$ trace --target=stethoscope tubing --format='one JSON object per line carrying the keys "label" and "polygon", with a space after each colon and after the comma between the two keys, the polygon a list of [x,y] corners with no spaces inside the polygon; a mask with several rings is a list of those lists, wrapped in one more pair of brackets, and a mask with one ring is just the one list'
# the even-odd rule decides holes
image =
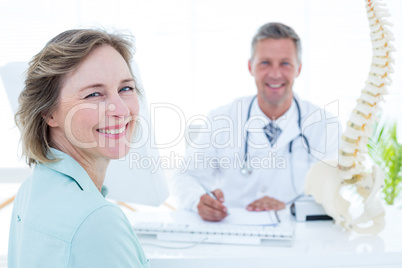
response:
{"label": "stethoscope tubing", "polygon": [[[251,175],[252,171],[250,168],[246,167],[247,166],[248,156],[248,143],[249,133],[250,132],[246,131],[245,144],[245,151],[243,161],[243,165],[241,169],[241,173],[244,175]],[[295,102],[298,114],[298,119],[297,121],[300,132],[299,136],[297,137],[301,137],[304,141],[306,143],[308,154],[311,154],[310,145],[307,138],[302,134],[301,125],[301,111],[300,106],[296,98],[293,95],[293,99]],[[246,122],[250,119],[252,106],[254,102],[257,97],[257,95],[252,99],[248,108],[247,119],[246,117]],[[293,144],[294,139],[290,141],[289,146],[289,153],[292,154]]]}

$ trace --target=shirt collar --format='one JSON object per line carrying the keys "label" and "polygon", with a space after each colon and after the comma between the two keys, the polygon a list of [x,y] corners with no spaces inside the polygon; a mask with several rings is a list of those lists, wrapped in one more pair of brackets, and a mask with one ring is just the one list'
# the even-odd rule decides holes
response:
{"label": "shirt collar", "polygon": [[[280,147],[285,145],[295,138],[300,134],[300,130],[298,126],[298,114],[296,106],[295,100],[293,99],[290,107],[284,114],[274,121],[276,125],[280,128],[282,132],[277,141],[277,146]],[[261,129],[265,127],[269,123],[273,121],[265,115],[258,104],[257,99],[253,101],[250,113],[250,117],[247,121],[246,126],[247,131],[255,132],[256,129]]]}
{"label": "shirt collar", "polygon": [[272,122],[276,123],[274,124],[280,128],[281,128],[282,132],[286,129],[289,124],[293,119],[294,115],[297,116],[296,111],[295,103],[293,99],[291,105],[289,108],[285,113],[274,121],[267,116],[265,114],[261,109],[256,98],[253,102],[252,105],[250,113],[250,118],[249,118],[247,123],[249,127],[256,128],[264,128],[268,123]]}
{"label": "shirt collar", "polygon": [[108,194],[108,188],[103,185],[101,191],[98,190],[86,171],[80,164],[69,155],[59,150],[52,148],[50,148],[49,158],[53,158],[55,157],[60,160],[56,162],[47,163],[41,164],[49,168],[72,178],[83,191],[88,191],[100,194],[104,197]]}

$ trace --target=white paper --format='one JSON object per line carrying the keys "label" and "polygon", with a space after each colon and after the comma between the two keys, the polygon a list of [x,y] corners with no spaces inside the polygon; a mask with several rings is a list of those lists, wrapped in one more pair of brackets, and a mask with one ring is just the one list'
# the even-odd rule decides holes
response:
{"label": "white paper", "polygon": [[219,222],[212,222],[204,221],[196,212],[186,211],[177,211],[170,214],[171,218],[173,215],[173,222],[178,222],[192,224],[203,224],[207,223],[210,224],[220,224],[243,225],[274,225],[278,224],[278,219],[274,211],[268,211],[254,212],[248,211],[244,208],[228,208],[229,215],[226,218]]}
{"label": "white paper", "polygon": [[274,211],[251,212],[246,210],[245,208],[228,208],[229,215],[226,218],[219,222],[211,222],[205,221],[195,212],[184,210],[180,210],[172,212],[140,212],[128,213],[129,220],[133,223],[137,221],[155,222],[189,224],[196,225],[213,224],[248,225],[261,225],[275,225],[279,223]]}
{"label": "white paper", "polygon": [[260,211],[262,212],[249,211],[243,208],[228,208],[229,215],[225,219],[220,222],[224,224],[243,225],[273,225],[278,224],[278,219],[276,216],[274,211]]}

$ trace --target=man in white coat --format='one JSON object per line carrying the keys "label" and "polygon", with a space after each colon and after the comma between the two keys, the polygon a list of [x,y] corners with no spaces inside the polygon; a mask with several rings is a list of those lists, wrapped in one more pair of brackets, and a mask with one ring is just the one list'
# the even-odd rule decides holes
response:
{"label": "man in white coat", "polygon": [[280,23],[269,23],[262,26],[252,40],[252,54],[248,64],[250,74],[254,77],[257,90],[257,96],[239,98],[230,104],[219,108],[211,112],[195,140],[191,141],[185,157],[186,168],[176,173],[173,180],[172,190],[181,208],[197,211],[204,220],[219,221],[227,216],[228,207],[243,207],[249,211],[279,210],[299,196],[303,195],[305,174],[314,162],[338,157],[339,121],[324,110],[295,96],[292,89],[295,79],[299,76],[301,69],[301,46],[299,37],[291,28]]}

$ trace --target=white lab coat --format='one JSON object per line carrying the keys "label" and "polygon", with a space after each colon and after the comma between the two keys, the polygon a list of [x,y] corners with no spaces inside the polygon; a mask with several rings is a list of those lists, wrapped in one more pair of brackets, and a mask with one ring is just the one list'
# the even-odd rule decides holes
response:
{"label": "white lab coat", "polygon": [[[309,102],[296,98],[300,106],[301,115],[301,130],[298,126],[298,113],[294,100],[288,111],[276,121],[282,131],[274,147],[270,145],[262,129],[271,120],[260,110],[256,99],[253,103],[248,121],[247,116],[253,96],[236,99],[230,104],[219,108],[208,114],[209,127],[207,123],[194,140],[194,144],[203,145],[203,148],[188,147],[181,169],[173,177],[171,190],[177,200],[179,207],[196,211],[199,198],[206,192],[200,184],[211,190],[218,188],[223,191],[225,198],[225,205],[229,207],[245,207],[254,201],[264,196],[272,197],[286,203],[303,193],[306,173],[313,163],[320,160],[337,158],[341,128],[339,122],[335,117]],[[252,173],[249,177],[240,173],[245,153],[245,143],[246,131],[249,131],[248,145],[249,159],[249,166],[253,166]],[[310,146],[311,154],[309,154],[305,143],[299,135],[302,131],[307,139]],[[289,144],[293,139],[292,153],[289,153]]]}

